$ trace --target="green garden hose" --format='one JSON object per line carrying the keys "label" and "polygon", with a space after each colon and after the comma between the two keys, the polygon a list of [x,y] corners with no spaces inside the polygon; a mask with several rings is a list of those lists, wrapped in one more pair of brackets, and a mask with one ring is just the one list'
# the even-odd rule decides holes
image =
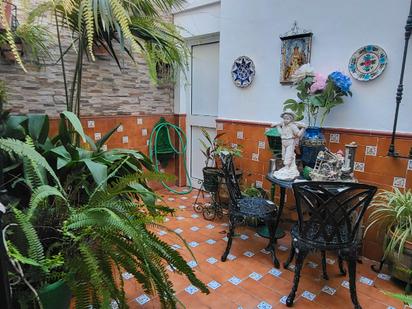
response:
{"label": "green garden hose", "polygon": [[[155,167],[155,171],[159,173],[158,148],[158,140],[159,134],[162,130],[166,130],[168,142],[173,152],[178,155],[183,155],[183,163],[186,177],[188,181],[188,190],[178,191],[171,188],[163,181],[161,182],[164,187],[169,191],[176,194],[182,194],[180,195],[188,194],[193,191],[192,183],[188,173],[186,161],[187,139],[186,135],[180,127],[167,122],[163,120],[156,124],[151,133],[149,141],[149,152],[150,158],[153,162]],[[171,140],[169,128],[170,129],[174,130],[179,140],[179,146],[175,148]],[[181,149],[181,151],[178,150]]]}

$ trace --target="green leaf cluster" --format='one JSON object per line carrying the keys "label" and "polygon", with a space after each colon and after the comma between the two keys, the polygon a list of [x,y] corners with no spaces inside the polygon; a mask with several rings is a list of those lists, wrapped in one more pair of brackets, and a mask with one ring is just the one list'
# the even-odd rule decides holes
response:
{"label": "green leaf cluster", "polygon": [[[49,121],[47,116],[30,115],[5,121],[11,127],[8,131],[21,134],[20,139],[4,136],[0,137],[0,153],[5,163],[1,170],[3,177],[1,202],[9,208],[5,216],[7,249],[11,263],[10,278],[18,284],[13,285],[13,294],[23,306],[36,307],[39,300],[34,292],[59,279],[64,280],[69,286],[76,300],[76,308],[107,308],[113,300],[122,308],[127,308],[123,283],[122,272],[129,271],[148,294],[157,294],[163,308],[175,308],[178,301],[166,267],[171,266],[178,273],[186,276],[190,282],[203,292],[208,293],[207,288],[195,275],[182,256],[154,234],[166,215],[173,213],[173,209],[157,204],[158,196],[147,184],[147,180],[164,180],[165,176],[154,173],[152,162],[141,152],[123,149],[101,150],[104,144],[116,130],[112,130],[96,144],[85,133],[78,118],[72,112],[65,112],[61,114],[58,135],[49,138]],[[80,146],[75,145],[81,140]]]}
{"label": "green leaf cluster", "polygon": [[343,103],[344,103],[343,96],[352,96],[352,92],[342,92],[334,83],[330,78],[327,79],[326,86],[323,90],[312,93],[310,92],[310,88],[314,82],[314,76],[308,76],[296,83],[296,87],[298,100],[292,99],[287,99],[283,104],[285,110],[290,109],[296,113],[297,117],[297,121],[303,120],[306,116],[310,126],[316,126],[318,122],[318,117],[320,113],[320,120],[319,125],[322,126],[327,116],[333,108]]}
{"label": "green leaf cluster", "polygon": [[395,253],[399,256],[403,252],[406,241],[412,241],[412,191],[408,189],[403,192],[396,188],[391,191],[383,191],[376,195],[371,204],[372,211],[368,219],[368,225],[365,233],[374,226],[378,227],[378,231],[384,231],[387,238],[385,246],[385,256]]}

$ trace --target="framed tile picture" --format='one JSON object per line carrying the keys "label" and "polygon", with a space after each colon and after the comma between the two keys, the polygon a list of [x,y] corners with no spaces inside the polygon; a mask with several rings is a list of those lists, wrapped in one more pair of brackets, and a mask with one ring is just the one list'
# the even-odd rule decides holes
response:
{"label": "framed tile picture", "polygon": [[312,37],[313,34],[310,32],[298,33],[292,31],[280,37],[282,42],[281,51],[281,61],[280,84],[288,84],[292,83],[291,77],[296,70],[302,65],[310,62],[311,53]]}

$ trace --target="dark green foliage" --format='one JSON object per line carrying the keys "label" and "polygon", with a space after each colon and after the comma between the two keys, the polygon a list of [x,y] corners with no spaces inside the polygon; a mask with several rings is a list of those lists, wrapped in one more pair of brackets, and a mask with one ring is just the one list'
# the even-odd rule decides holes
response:
{"label": "dark green foliage", "polygon": [[[152,163],[145,155],[137,151],[120,149],[102,151],[102,143],[96,144],[85,134],[76,116],[68,111],[61,115],[59,134],[52,138],[48,137],[49,121],[47,117],[29,116],[15,120],[23,133],[24,140],[0,138],[0,152],[12,167],[3,169],[7,179],[19,179],[2,183],[2,189],[15,198],[15,204],[6,203],[9,209],[6,218],[6,224],[10,223],[7,232],[7,249],[12,263],[11,278],[19,283],[13,286],[14,294],[22,305],[37,307],[35,290],[62,278],[66,281],[76,299],[76,308],[87,308],[92,305],[96,308],[107,308],[114,299],[122,309],[127,307],[123,288],[121,271],[129,271],[141,283],[146,293],[158,295],[164,308],[175,308],[177,300],[165,267],[170,264],[179,273],[187,276],[191,283],[207,294],[207,288],[195,275],[181,255],[160,239],[151,231],[150,227],[157,228],[164,216],[174,212],[170,208],[156,204],[158,197],[147,185],[147,180],[164,180],[164,176],[154,173]],[[25,187],[24,195],[18,188]],[[111,138],[112,130],[105,139]]]}

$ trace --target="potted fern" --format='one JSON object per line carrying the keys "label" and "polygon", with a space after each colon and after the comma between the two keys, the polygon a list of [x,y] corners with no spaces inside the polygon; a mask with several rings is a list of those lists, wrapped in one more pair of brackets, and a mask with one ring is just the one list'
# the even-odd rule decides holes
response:
{"label": "potted fern", "polygon": [[412,191],[408,189],[404,193],[395,187],[393,191],[383,191],[376,195],[371,205],[372,211],[369,217],[366,232],[373,227],[377,228],[378,233],[383,231],[385,233],[384,252],[384,256],[389,266],[392,276],[410,284],[412,279],[410,273],[404,270],[412,269]]}
{"label": "potted fern", "polygon": [[[153,229],[161,228],[162,219],[174,210],[157,204],[158,197],[147,184],[147,180],[159,180],[165,177],[154,172],[152,163],[142,152],[125,149],[102,150],[102,146],[117,129],[113,129],[95,144],[90,137],[85,135],[79,119],[73,113],[64,112],[61,116],[58,136],[48,138],[49,121],[46,115],[21,116],[12,120],[15,126],[19,125],[25,132],[25,139],[0,138],[0,152],[7,160],[4,185],[11,202],[6,203],[8,211],[5,217],[7,230],[3,232],[6,237],[7,251],[11,264],[10,275],[14,284],[12,288],[16,303],[14,307],[67,308],[67,290],[74,295],[76,308],[107,308],[114,302],[121,308],[126,308],[122,272],[127,270],[148,294],[157,294],[163,307],[175,307],[177,300],[166,269],[167,264],[188,278],[190,282],[204,292],[208,292],[206,286],[198,279],[181,255],[153,233]],[[84,143],[76,146],[76,140],[80,140]],[[56,300],[66,302],[56,304]]]}

